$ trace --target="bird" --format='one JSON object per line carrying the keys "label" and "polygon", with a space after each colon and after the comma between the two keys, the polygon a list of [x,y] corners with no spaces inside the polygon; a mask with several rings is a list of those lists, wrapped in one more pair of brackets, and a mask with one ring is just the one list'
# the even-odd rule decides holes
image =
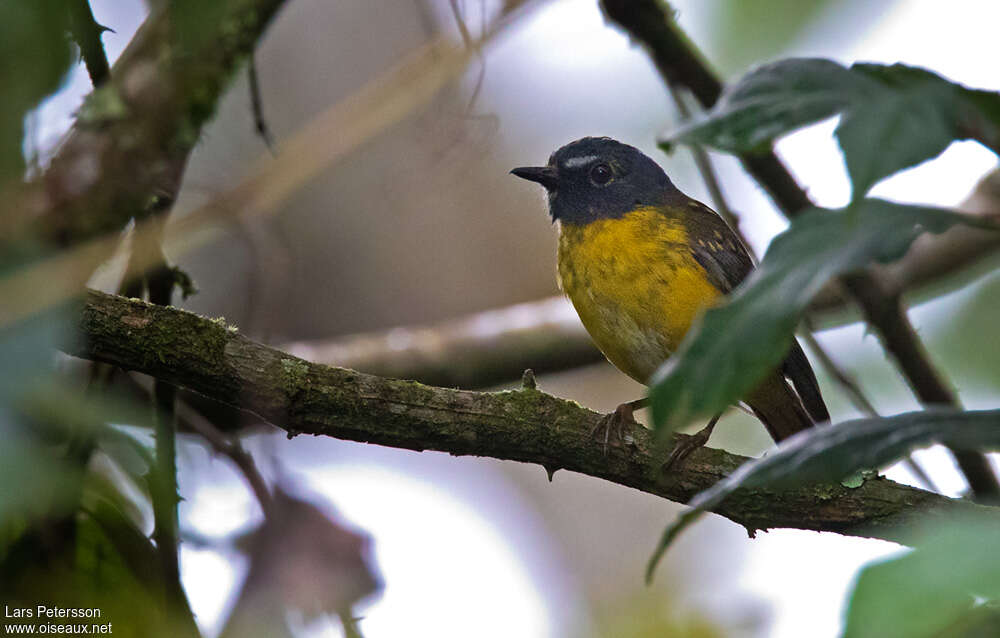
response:
{"label": "bird", "polygon": [[[714,210],[681,192],[656,162],[636,148],[608,137],[585,137],[562,146],[550,156],[547,165],[513,168],[512,175],[540,184],[547,192],[549,213],[559,232],[557,259],[558,282],[597,347],[617,369],[646,386],[656,370],[677,350],[693,322],[703,311],[719,303],[751,273],[755,263],[738,235]],[[741,400],[777,443],[830,418],[811,365],[795,339],[782,364]],[[622,441],[623,428],[636,425],[633,412],[649,405],[646,397],[622,404],[603,418],[593,434],[603,433],[605,455],[610,437]],[[707,442],[721,413],[694,436],[676,445],[664,467],[676,464]]]}

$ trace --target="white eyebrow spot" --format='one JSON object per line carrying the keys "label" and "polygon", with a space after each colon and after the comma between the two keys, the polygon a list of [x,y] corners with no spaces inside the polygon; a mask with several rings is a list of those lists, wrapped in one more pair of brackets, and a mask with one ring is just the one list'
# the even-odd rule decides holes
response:
{"label": "white eyebrow spot", "polygon": [[564,163],[565,168],[577,168],[588,164],[598,159],[598,156],[594,155],[590,155],[586,156],[569,158]]}

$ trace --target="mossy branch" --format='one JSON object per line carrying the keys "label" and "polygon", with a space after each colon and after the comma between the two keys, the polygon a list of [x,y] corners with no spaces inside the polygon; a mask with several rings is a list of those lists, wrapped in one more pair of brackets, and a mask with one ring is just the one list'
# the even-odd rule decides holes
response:
{"label": "mossy branch", "polygon": [[113,67],[107,80],[84,100],[71,131],[43,176],[27,185],[10,210],[17,212],[0,222],[0,240],[20,235],[22,223],[31,222],[38,238],[56,246],[65,246],[120,229],[162,189],[173,193],[188,154],[198,141],[202,125],[210,118],[232,74],[249,55],[284,0],[221,0],[212,3],[172,2],[154,9]]}
{"label": "mossy branch", "polygon": [[[540,464],[548,470],[564,469],[590,475],[682,503],[736,469],[746,458],[708,447],[694,452],[681,467],[665,474],[659,469],[665,456],[656,446],[649,431],[635,428],[625,449],[612,449],[607,457],[589,435],[601,415],[533,388],[491,393],[455,390],[384,378],[308,362],[248,339],[228,325],[176,309],[89,291],[79,313],[78,334],[64,349],[67,353],[145,373],[254,414],[292,434],[314,434],[420,451],[431,450]],[[833,485],[804,487],[781,493],[759,490],[742,491],[725,502],[717,512],[752,531],[778,527],[825,531],[904,542],[907,526],[920,516],[950,516],[987,508],[875,477],[855,488]],[[676,434],[667,444],[672,445],[685,435]]]}

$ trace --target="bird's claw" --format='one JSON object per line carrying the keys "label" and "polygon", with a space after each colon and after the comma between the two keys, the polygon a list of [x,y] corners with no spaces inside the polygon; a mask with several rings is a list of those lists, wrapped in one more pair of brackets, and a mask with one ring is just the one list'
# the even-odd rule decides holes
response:
{"label": "bird's claw", "polygon": [[667,471],[675,466],[679,466],[689,455],[706,444],[709,438],[708,433],[702,431],[679,440],[675,445],[668,458],[662,466],[663,471]]}
{"label": "bird's claw", "polygon": [[590,436],[595,439],[603,440],[603,453],[607,457],[610,442],[616,441],[619,446],[624,444],[624,436],[625,428],[637,425],[632,413],[634,409],[628,404],[622,404],[612,412],[603,416],[601,420],[592,430]]}
{"label": "bird's claw", "polygon": [[673,467],[680,465],[692,452],[706,445],[721,414],[714,417],[705,427],[693,435],[687,436],[680,439],[675,445],[668,458],[662,466],[663,472],[667,471]]}

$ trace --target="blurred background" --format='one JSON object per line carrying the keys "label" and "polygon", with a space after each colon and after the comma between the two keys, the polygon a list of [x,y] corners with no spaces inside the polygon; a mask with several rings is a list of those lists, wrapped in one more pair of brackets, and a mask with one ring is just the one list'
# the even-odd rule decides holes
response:
{"label": "blurred background", "polygon": [[[535,2],[426,107],[379,134],[310,181],[269,216],[228,226],[211,242],[175,258],[201,289],[182,306],[210,317],[223,316],[250,337],[277,345],[434,322],[556,295],[555,240],[541,190],[507,175],[512,166],[544,163],[552,150],[583,135],[608,135],[639,147],[656,159],[685,193],[712,204],[687,151],[666,156],[656,148],[655,137],[681,121],[663,83],[644,53],[604,20],[595,0]],[[663,527],[681,508],[658,498],[588,477],[558,471],[550,483],[540,466],[397,450],[324,438],[295,438],[261,428],[247,443],[265,472],[371,534],[385,590],[360,611],[367,638],[406,636],[834,636],[840,627],[845,595],[858,566],[899,549],[891,543],[780,529],[749,539],[743,528],[718,517],[706,517],[669,552],[653,587],[642,584],[643,567]],[[859,60],[924,66],[967,86],[998,90],[995,59],[986,49],[1000,20],[1000,4],[984,0],[948,5],[927,1],[675,0],[679,22],[724,78],[736,78],[753,65],[787,56],[822,56],[847,64]],[[499,2],[456,1],[462,27],[447,0],[294,0],[278,15],[255,54],[263,113],[278,148],[307,122],[442,32],[459,44],[465,29],[476,38],[498,14]],[[200,625],[211,634],[218,631],[247,569],[244,559],[224,542],[260,518],[255,500],[229,464],[184,438],[180,445],[182,578]],[[989,274],[974,281],[960,280],[931,300],[918,299],[911,315],[932,354],[970,408],[996,406],[1000,341],[979,339],[1000,321],[1000,279]],[[239,73],[190,160],[175,220],[236,185],[272,155],[254,128],[247,74]],[[941,157],[877,185],[875,196],[954,207],[996,163],[991,153],[969,142],[953,144]],[[781,140],[777,150],[819,205],[844,206],[850,194],[842,160],[829,121]],[[857,377],[883,414],[917,407],[872,337],[856,324],[825,330],[818,338]],[[604,412],[644,391],[606,363],[540,376],[539,388]],[[713,155],[726,196],[759,254],[784,224],[766,198],[729,157]],[[52,152],[91,85],[81,64],[61,90],[29,117],[28,153],[44,158]],[[114,30],[102,38],[113,62],[148,13],[142,0],[93,0],[95,19]],[[763,428],[741,413],[728,415],[710,445],[757,456],[771,444]],[[957,494],[964,485],[942,450],[916,453],[946,493]],[[838,389],[820,375],[835,421],[857,415]],[[340,635],[339,625],[323,621],[307,627],[313,635]],[[892,468],[890,478],[913,483],[905,469]],[[113,271],[93,282],[112,290]]]}

